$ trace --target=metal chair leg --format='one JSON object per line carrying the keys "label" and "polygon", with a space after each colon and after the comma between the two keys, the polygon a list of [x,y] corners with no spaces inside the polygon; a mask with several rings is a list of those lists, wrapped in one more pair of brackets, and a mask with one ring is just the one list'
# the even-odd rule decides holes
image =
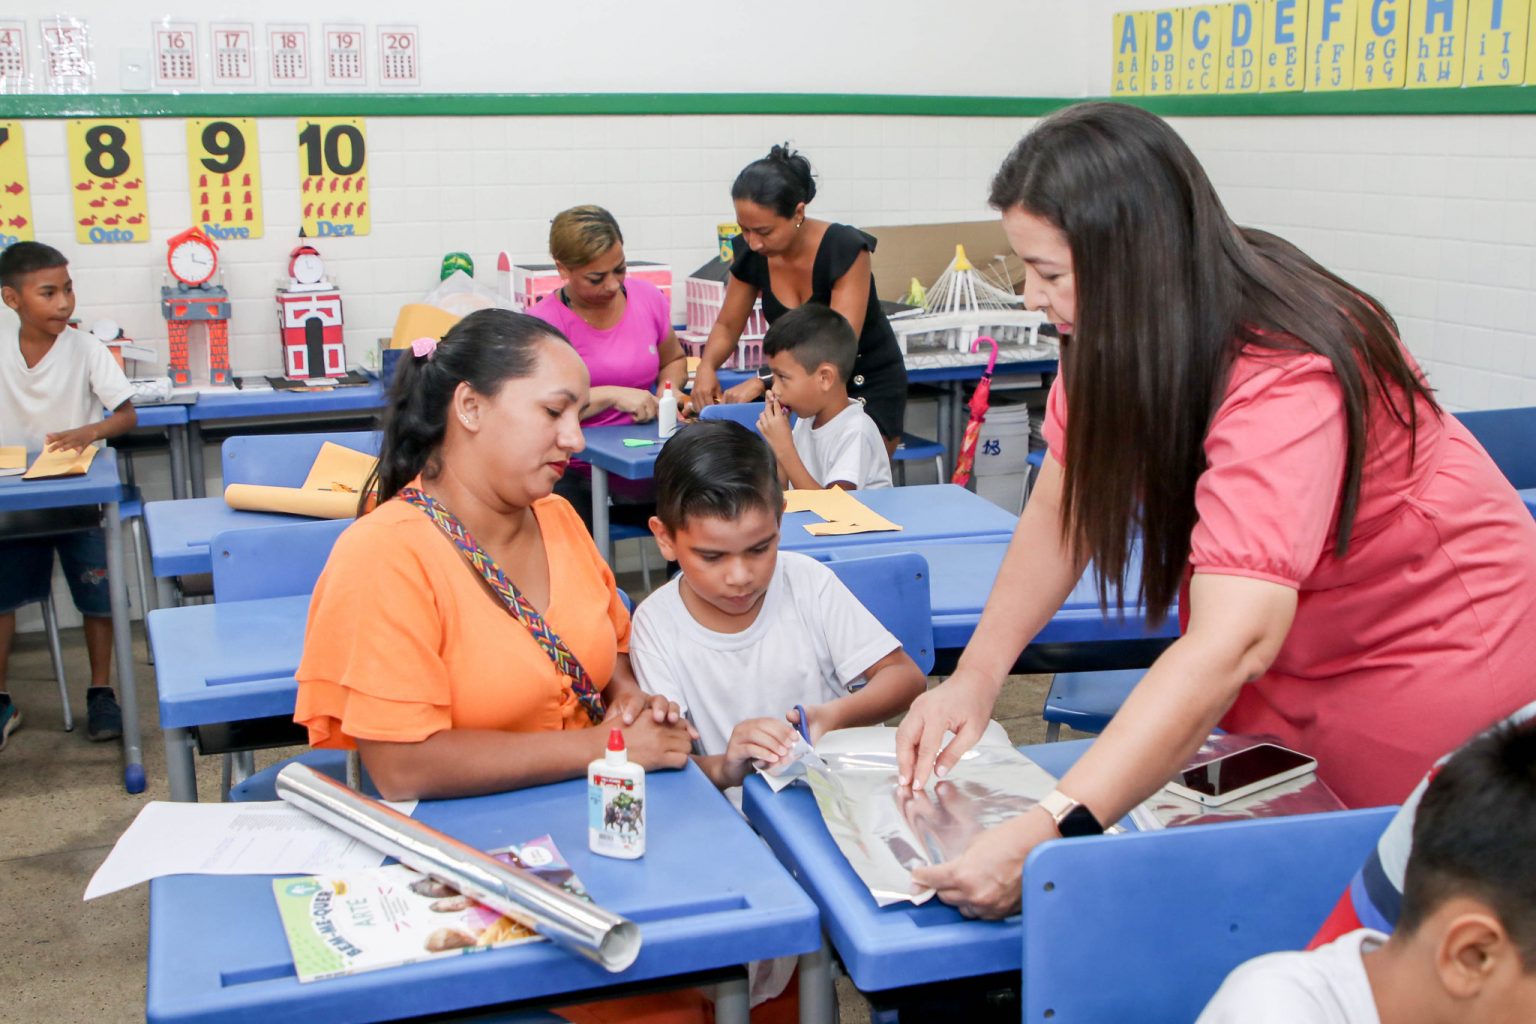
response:
{"label": "metal chair leg", "polygon": [[56,612],[51,593],[41,601],[41,606],[50,654],[60,694],[64,727],[66,732],[73,731],[74,724],[68,691]]}
{"label": "metal chair leg", "polygon": [[642,566],[642,570],[644,586],[647,593],[651,592],[651,575],[648,557],[648,551],[644,537],[637,539]]}
{"label": "metal chair leg", "polygon": [[1060,739],[1061,722],[1047,722],[1046,735],[1046,742],[1056,742]]}
{"label": "metal chair leg", "polygon": [[145,638],[146,660],[149,665],[154,666],[153,652],[148,642],[147,625],[147,613],[152,607],[150,600],[151,587],[148,582],[150,570],[145,557],[146,545],[144,541],[143,517],[135,517],[130,522],[130,531],[134,547],[134,556],[137,575],[141,614],[145,622]]}

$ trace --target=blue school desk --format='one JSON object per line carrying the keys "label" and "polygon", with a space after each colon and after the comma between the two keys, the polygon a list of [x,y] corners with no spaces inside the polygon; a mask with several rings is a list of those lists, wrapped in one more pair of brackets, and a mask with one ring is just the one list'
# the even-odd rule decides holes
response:
{"label": "blue school desk", "polygon": [[[647,853],[635,862],[599,857],[588,852],[585,781],[578,780],[474,799],[421,802],[413,817],[480,848],[491,849],[549,833],[598,903],[639,923],[643,945],[636,963],[618,975],[547,943],[528,944],[301,985],[296,979],[267,876],[174,876],[151,882],[146,1019],[153,1024],[211,1024],[232,1021],[311,1020],[341,1022],[381,1021],[520,1003],[525,1008],[618,995],[627,986],[729,970],[752,960],[797,955],[821,972],[816,984],[829,986],[816,907],[739,815],[695,766],[649,775]],[[734,997],[716,1005],[721,1023],[747,1024],[746,981],[738,969],[724,983]]]}
{"label": "blue school desk", "polygon": [[137,428],[154,429],[164,429],[167,439],[170,467],[169,467],[173,499],[185,499],[188,493],[187,438],[189,418],[189,404],[164,404],[156,405],[134,406],[137,417]]}
{"label": "blue school desk", "polygon": [[[921,906],[902,903],[880,909],[829,834],[809,787],[798,783],[776,794],[755,774],[744,785],[743,811],[783,864],[790,870],[821,909],[822,925],[854,984],[866,994],[1020,969],[1023,928],[1018,915],[999,922],[970,921],[935,898]],[[1063,775],[1093,741],[1077,740],[1021,748],[1025,754],[1056,777]]]}
{"label": "blue school desk", "polygon": [[[368,384],[317,392],[281,391],[271,389],[251,390],[228,389],[201,393],[196,403],[189,407],[188,440],[192,493],[196,498],[205,496],[202,429],[204,425],[260,418],[307,419],[344,417],[350,419],[369,417],[383,408],[386,401],[385,386],[377,379],[371,379]],[[262,432],[259,428],[252,427],[250,433]]]}
{"label": "blue school desk", "polygon": [[294,676],[302,653],[309,595],[155,609],[146,616],[146,630],[155,659],[160,720],[164,741],[171,800],[197,801],[193,728],[294,713],[297,684]]}
{"label": "blue school desk", "polygon": [[782,519],[780,548],[814,555],[824,551],[852,549],[867,552],[869,548],[917,550],[913,546],[932,542],[986,540],[1005,544],[1017,525],[1019,518],[958,485],[946,483],[855,491],[856,498],[872,510],[904,528],[899,531],[877,532],[850,535],[817,537],[805,531],[805,526],[822,520],[810,512],[787,514]]}
{"label": "blue school desk", "polygon": [[[886,545],[882,550],[912,551],[924,556],[928,564],[935,649],[947,653],[950,661],[968,644],[976,628],[1007,549],[1007,540]],[[1128,606],[1122,618],[1112,604],[1107,615],[1101,612],[1091,566],[1060,608],[1032,642],[1025,655],[1051,664],[1055,670],[1066,670],[1063,647],[1123,643],[1127,645],[1118,652],[1127,656],[1150,653],[1138,645],[1145,641],[1170,641],[1178,636],[1176,608],[1159,628],[1149,627],[1142,609]],[[839,547],[811,552],[819,559],[830,561],[869,554],[867,547]],[[1139,563],[1128,580],[1133,589],[1139,585]],[[1111,652],[1100,648],[1099,657]],[[1105,667],[1097,660],[1092,667]]]}
{"label": "blue school desk", "polygon": [[[583,429],[586,447],[576,457],[592,465],[593,538],[598,550],[606,555],[610,549],[609,490],[609,472],[633,480],[651,479],[655,462],[662,446],[655,422],[644,424],[616,425]],[[626,447],[623,442],[628,439],[648,440],[656,443],[638,447]]]}
{"label": "blue school desk", "polygon": [[[87,506],[99,506],[105,535],[116,671],[115,682],[123,714],[124,785],[129,793],[142,793],[145,785],[125,572],[125,563],[119,507],[121,489],[116,453],[108,447],[98,451],[85,476],[27,481],[20,476],[0,477],[0,513],[57,510]],[[29,464],[37,453],[28,453]]]}

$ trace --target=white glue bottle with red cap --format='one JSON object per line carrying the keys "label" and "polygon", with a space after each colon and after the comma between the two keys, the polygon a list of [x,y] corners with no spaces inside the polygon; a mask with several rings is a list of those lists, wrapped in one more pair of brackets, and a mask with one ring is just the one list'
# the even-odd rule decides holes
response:
{"label": "white glue bottle with red cap", "polygon": [[590,763],[588,768],[589,848],[593,853],[623,859],[634,859],[642,856],[645,848],[645,774],[644,767],[629,762],[621,729],[616,727],[611,730],[605,756]]}
{"label": "white glue bottle with red cap", "polygon": [[658,397],[658,412],[657,416],[658,436],[663,439],[668,438],[676,431],[678,407],[676,395],[671,381],[667,379]]}

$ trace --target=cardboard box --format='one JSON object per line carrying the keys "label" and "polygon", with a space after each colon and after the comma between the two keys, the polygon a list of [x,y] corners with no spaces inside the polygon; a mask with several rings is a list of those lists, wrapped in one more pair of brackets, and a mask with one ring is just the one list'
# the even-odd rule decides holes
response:
{"label": "cardboard box", "polygon": [[972,264],[995,281],[1005,276],[1016,293],[1023,281],[1024,267],[1007,242],[1000,219],[923,225],[860,226],[879,241],[871,262],[879,297],[896,302],[908,293],[911,278],[916,277],[926,289],[941,275],[954,257],[956,244],[964,245]]}

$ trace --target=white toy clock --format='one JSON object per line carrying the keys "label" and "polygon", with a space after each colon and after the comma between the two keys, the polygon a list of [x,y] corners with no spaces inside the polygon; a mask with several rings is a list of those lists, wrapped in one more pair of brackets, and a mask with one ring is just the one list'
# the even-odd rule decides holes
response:
{"label": "white toy clock", "polygon": [[317,250],[312,245],[300,244],[290,254],[289,266],[290,290],[331,287],[325,279],[325,266]]}
{"label": "white toy clock", "polygon": [[217,246],[200,230],[195,228],[172,239],[168,252],[168,268],[175,279],[190,288],[203,285],[213,277],[217,270]]}

